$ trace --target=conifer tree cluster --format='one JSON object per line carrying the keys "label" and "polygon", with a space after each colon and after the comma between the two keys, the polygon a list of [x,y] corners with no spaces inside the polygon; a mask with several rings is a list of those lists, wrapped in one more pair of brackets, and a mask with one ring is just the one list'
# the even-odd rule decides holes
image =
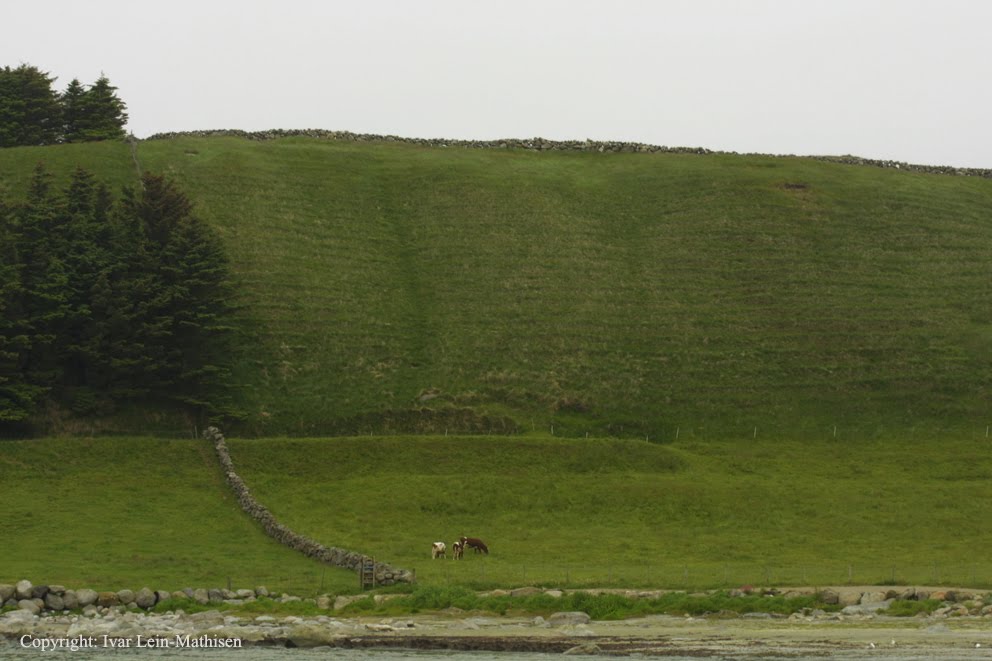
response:
{"label": "conifer tree cluster", "polygon": [[124,138],[124,126],[127,121],[126,105],[116,94],[116,89],[104,75],[89,87],[82,85],[78,79],[73,79],[62,94],[53,89],[55,78],[33,66],[24,64],[16,68],[6,67],[0,69],[0,147],[46,145],[67,142],[78,142]]}
{"label": "conifer tree cluster", "polygon": [[230,328],[225,325],[230,291],[227,261],[218,237],[192,213],[191,203],[175,185],[161,176],[145,174],[140,191],[125,190],[118,201],[88,172],[78,169],[65,189],[55,190],[49,174],[39,165],[34,174],[24,203],[0,205],[0,426],[26,420],[42,403],[52,402],[79,415],[108,414],[123,402],[173,403],[200,413],[215,414],[224,411],[225,357]]}

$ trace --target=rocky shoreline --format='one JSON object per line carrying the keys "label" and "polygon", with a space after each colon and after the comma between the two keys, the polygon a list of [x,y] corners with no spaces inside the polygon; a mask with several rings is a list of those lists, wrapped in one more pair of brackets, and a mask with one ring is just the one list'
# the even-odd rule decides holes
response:
{"label": "rocky shoreline", "polygon": [[992,646],[992,629],[987,618],[977,616],[900,618],[872,615],[800,615],[777,617],[754,614],[738,617],[717,616],[701,617],[650,616],[615,622],[590,621],[584,613],[559,613],[548,618],[439,615],[389,619],[277,616],[234,616],[214,610],[191,614],[180,611],[158,614],[116,610],[91,616],[75,614],[35,615],[24,609],[0,614],[0,638],[7,638],[9,645],[40,650],[102,648],[235,648],[269,646],[292,648],[387,649],[556,653],[625,656],[634,654],[732,657],[776,654],[829,656],[868,649],[908,651],[948,658],[948,651]]}
{"label": "rocky shoreline", "polygon": [[[358,597],[325,595],[309,601],[328,614],[310,616],[246,613],[216,609],[188,614],[180,609],[159,613],[146,611],[149,595],[191,598],[197,603],[237,606],[267,595],[266,589],[232,591],[214,590],[98,592],[32,585],[24,580],[13,586],[0,584],[0,596],[14,590],[3,605],[10,607],[12,598],[44,594],[14,601],[18,607],[0,615],[0,639],[7,638],[9,645],[47,650],[61,648],[154,648],[271,646],[297,648],[381,648],[431,650],[533,652],[612,655],[651,654],[733,657],[756,652],[830,656],[871,647],[916,651],[925,654],[992,646],[992,605],[987,591],[916,587],[848,586],[815,590],[825,602],[842,607],[836,612],[805,609],[787,616],[767,613],[717,613],[701,617],[656,615],[617,621],[594,621],[584,612],[560,612],[547,616],[502,616],[451,609],[438,613],[390,618],[340,615],[340,611]],[[933,612],[912,617],[893,617],[883,612],[895,600],[936,599],[943,604]],[[620,594],[634,598],[656,598],[664,591],[608,590],[583,590],[601,594]],[[563,595],[562,591],[530,587],[484,594],[532,594]],[[782,596],[813,593],[813,587],[776,590]],[[283,595],[277,602],[302,601],[299,597]],[[377,602],[393,596],[379,595]]]}

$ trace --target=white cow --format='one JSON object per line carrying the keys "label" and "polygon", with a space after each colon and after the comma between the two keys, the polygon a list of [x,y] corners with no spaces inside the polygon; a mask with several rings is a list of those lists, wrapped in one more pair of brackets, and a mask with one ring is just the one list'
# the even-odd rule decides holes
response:
{"label": "white cow", "polygon": [[442,558],[446,556],[446,546],[444,542],[439,541],[432,544],[431,555],[432,559]]}

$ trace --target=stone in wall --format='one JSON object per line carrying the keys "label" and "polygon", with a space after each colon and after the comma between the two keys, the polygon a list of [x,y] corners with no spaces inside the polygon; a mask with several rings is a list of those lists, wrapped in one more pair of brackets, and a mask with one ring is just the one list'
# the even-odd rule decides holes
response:
{"label": "stone in wall", "polygon": [[[738,154],[734,152],[715,151],[697,147],[672,147],[633,142],[613,141],[557,141],[540,138],[488,140],[456,140],[436,138],[406,138],[392,135],[358,134],[346,131],[334,131],[318,129],[285,130],[281,129],[253,132],[231,129],[158,133],[150,136],[145,140],[161,140],[185,137],[238,137],[250,140],[260,141],[291,137],[301,137],[350,142],[394,142],[431,147],[455,147],[475,149],[519,149],[537,151],[562,151],[612,153],[669,153],[707,155],[712,154]],[[850,165],[890,168],[921,173],[992,178],[992,169],[913,164],[897,161],[878,159],[868,159],[849,155],[839,156],[814,156],[804,158]],[[786,155],[749,153],[740,155],[768,157],[786,157]]]}
{"label": "stone in wall", "polygon": [[[259,523],[268,535],[292,549],[331,565],[357,570],[368,557],[359,553],[333,547],[326,547],[315,541],[296,533],[278,522],[265,507],[255,501],[244,482],[236,473],[223,434],[215,427],[208,427],[203,434],[206,439],[212,441],[227,482],[242,509],[252,518]],[[384,563],[375,563],[375,578],[378,585],[388,585],[400,582],[414,582],[414,573],[408,570],[393,567]]]}

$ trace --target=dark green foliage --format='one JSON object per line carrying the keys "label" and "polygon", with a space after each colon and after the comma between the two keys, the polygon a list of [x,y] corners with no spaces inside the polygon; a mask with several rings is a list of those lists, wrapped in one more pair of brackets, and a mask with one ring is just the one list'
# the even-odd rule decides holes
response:
{"label": "dark green foliage", "polygon": [[64,191],[54,192],[48,173],[39,165],[31,181],[26,201],[15,208],[3,207],[0,228],[3,250],[0,254],[0,308],[5,312],[0,327],[0,421],[25,419],[41,395],[78,415],[111,413],[122,400],[180,403],[193,412],[218,412],[224,370],[223,359],[228,290],[226,258],[216,237],[191,213],[192,205],[176,187],[161,177],[146,175],[141,193],[127,192],[116,207],[108,190],[85,171],[77,168]]}
{"label": "dark green foliage", "polygon": [[14,70],[7,66],[0,70],[0,147],[19,146],[25,145],[32,146],[53,144],[59,141],[62,133],[61,108],[58,95],[51,86],[55,79],[32,65],[22,64]]}
{"label": "dark green foliage", "polygon": [[0,70],[0,147],[49,145],[61,142],[81,142],[124,138],[125,132],[123,128],[127,121],[126,105],[116,94],[116,89],[104,74],[87,89],[76,78],[71,81],[63,94],[59,94],[52,88],[55,78],[33,66],[23,64],[14,70],[7,66]]}
{"label": "dark green foliage", "polygon": [[143,189],[139,197],[127,196],[122,205],[122,216],[131,226],[130,232],[139,232],[138,243],[144,249],[133,256],[133,260],[145,263],[147,277],[135,284],[148,295],[132,297],[143,302],[134,319],[145,349],[144,379],[152,388],[167,392],[178,401],[215,410],[217,405],[208,401],[210,386],[226,377],[226,370],[222,365],[225,336],[230,329],[222,321],[229,311],[228,265],[220,242],[210,229],[192,214],[192,205],[176,186],[162,177],[146,173],[142,181]]}
{"label": "dark green foliage", "polygon": [[72,79],[61,98],[63,113],[63,138],[65,142],[78,142],[83,140],[84,108],[86,90],[78,79]]}
{"label": "dark green foliage", "polygon": [[77,80],[73,80],[62,99],[66,115],[65,142],[75,142],[124,138],[125,133],[123,127],[127,121],[126,105],[116,94],[117,88],[111,85],[107,76],[102,76],[87,90],[83,91]]}
{"label": "dark green foliage", "polygon": [[22,421],[29,415],[42,389],[32,385],[27,381],[21,369],[25,356],[30,345],[29,328],[22,310],[23,290],[21,279],[22,266],[19,262],[15,244],[11,210],[0,201],[0,424]]}
{"label": "dark green foliage", "polygon": [[721,591],[704,594],[688,594],[684,592],[670,592],[655,598],[634,598],[618,594],[597,594],[575,591],[558,598],[543,593],[530,596],[482,596],[462,586],[425,586],[415,588],[411,594],[378,604],[370,598],[352,603],[346,608],[346,612],[359,613],[399,613],[443,610],[454,607],[467,611],[480,610],[503,615],[510,611],[546,615],[559,611],[578,611],[586,613],[594,620],[615,620],[657,614],[683,615],[687,613],[695,616],[720,613],[744,614],[754,612],[788,614],[810,608],[818,608],[829,611],[838,610],[840,606],[824,604],[814,596],[789,597],[753,595],[733,596]]}

